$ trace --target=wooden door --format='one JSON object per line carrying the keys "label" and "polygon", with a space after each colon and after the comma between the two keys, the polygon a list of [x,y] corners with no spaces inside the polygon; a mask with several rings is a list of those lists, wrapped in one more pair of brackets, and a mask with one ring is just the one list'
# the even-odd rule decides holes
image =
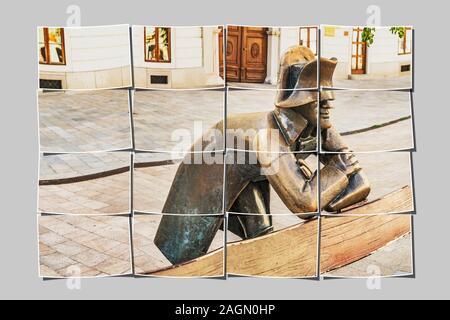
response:
{"label": "wooden door", "polygon": [[265,28],[244,27],[242,30],[242,47],[241,70],[241,82],[263,83],[265,81],[267,68],[267,29]]}
{"label": "wooden door", "polygon": [[234,26],[228,26],[227,31],[226,57],[226,69],[227,81],[236,82],[240,82],[241,77],[240,76],[242,43],[241,38],[241,28]]}
{"label": "wooden door", "polygon": [[226,58],[226,69],[227,81],[234,82],[246,82],[263,83],[266,77],[267,67],[267,28],[262,28],[246,27],[228,26],[227,31]]}
{"label": "wooden door", "polygon": [[351,69],[351,74],[365,74],[366,72],[367,46],[366,42],[362,42],[362,36],[363,28],[354,28],[352,36],[352,46]]}

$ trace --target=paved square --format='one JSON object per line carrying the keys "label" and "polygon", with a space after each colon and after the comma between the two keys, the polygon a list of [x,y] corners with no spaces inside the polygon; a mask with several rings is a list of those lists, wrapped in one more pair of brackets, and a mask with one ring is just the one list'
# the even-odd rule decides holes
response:
{"label": "paved square", "polygon": [[128,90],[102,90],[101,91],[63,92],[40,92],[38,96],[40,145],[42,152],[86,152],[115,150],[131,148],[131,135]]}
{"label": "paved square", "polygon": [[[201,137],[202,133],[207,131],[210,127],[224,118],[224,90],[182,90],[180,91],[136,91],[134,97],[134,102],[133,113],[135,136],[136,149],[151,151],[174,151],[189,150],[194,141]],[[195,135],[199,130],[200,136]]]}
{"label": "paved square", "polygon": [[46,216],[38,215],[39,227],[39,242],[40,276],[50,278],[73,277],[89,277],[106,276],[130,274],[132,271],[129,221],[129,217],[95,216],[91,217],[81,216]]}

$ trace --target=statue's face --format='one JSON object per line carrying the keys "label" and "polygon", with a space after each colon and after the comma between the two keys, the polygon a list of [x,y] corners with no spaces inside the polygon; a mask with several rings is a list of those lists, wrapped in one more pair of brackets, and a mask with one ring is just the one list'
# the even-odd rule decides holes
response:
{"label": "statue's face", "polygon": [[[331,106],[327,100],[325,100],[320,102],[319,115],[320,124],[321,130],[328,129],[332,126],[330,120],[330,112]],[[318,103],[314,102],[304,106],[299,107],[298,109],[305,118],[311,123],[317,123],[317,119],[318,113],[317,107]]]}
{"label": "statue's face", "polygon": [[332,108],[328,100],[325,100],[320,102],[319,114],[320,116],[320,125],[322,130],[324,129],[328,129],[332,126],[330,120],[330,111]]}

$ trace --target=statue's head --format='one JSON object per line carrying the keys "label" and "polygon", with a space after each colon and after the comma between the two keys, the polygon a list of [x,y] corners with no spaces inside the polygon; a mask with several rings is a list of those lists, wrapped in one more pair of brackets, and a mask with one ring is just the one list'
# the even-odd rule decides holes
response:
{"label": "statue's head", "polygon": [[[329,120],[329,111],[330,107],[328,101],[335,99],[332,91],[323,91],[320,95],[320,100],[317,90],[317,72],[318,66],[317,59],[314,54],[309,48],[300,45],[291,47],[284,53],[281,59],[278,73],[277,90],[275,101],[275,106],[279,108],[297,108],[308,117],[312,121],[317,118],[317,107],[319,99],[320,101],[320,124],[322,129],[326,129],[332,126]],[[334,58],[330,59],[320,58],[320,87],[332,87],[332,77],[338,61]]]}

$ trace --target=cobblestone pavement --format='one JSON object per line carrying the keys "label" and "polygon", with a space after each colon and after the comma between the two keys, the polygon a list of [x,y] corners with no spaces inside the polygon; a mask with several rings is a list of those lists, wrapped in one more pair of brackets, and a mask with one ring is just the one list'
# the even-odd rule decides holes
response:
{"label": "cobblestone pavement", "polygon": [[125,149],[131,147],[131,137],[128,90],[102,90],[100,91],[74,92],[39,92],[39,110],[40,144],[41,152],[83,152]]}
{"label": "cobblestone pavement", "polygon": [[[372,254],[360,260],[338,269],[332,271],[326,274],[327,276],[346,277],[367,277],[379,275],[382,276],[392,276],[407,275],[413,273],[412,252],[412,237],[410,233],[408,235],[396,240]],[[379,269],[380,274],[373,274],[374,267]]]}
{"label": "cobblestone pavement", "polygon": [[100,153],[86,153],[50,155],[40,155],[40,180],[49,180],[66,179],[89,175],[125,167],[130,166],[131,162],[131,154],[128,152],[105,152]]}
{"label": "cobblestone pavement", "polygon": [[[357,134],[355,134],[344,136],[345,142],[351,150],[358,152],[386,151],[403,150],[410,150],[415,148],[412,119],[407,119],[397,123]],[[371,142],[376,141],[376,144]]]}
{"label": "cobblestone pavement", "polygon": [[98,216],[89,217],[83,216],[39,216],[39,241],[40,263],[40,276],[49,278],[72,277],[76,276],[89,277],[120,275],[128,274],[132,272],[130,260],[131,256],[129,226],[129,218],[121,216],[114,217]]}
{"label": "cobblestone pavement", "polygon": [[[201,137],[201,134],[224,117],[224,90],[183,90],[181,91],[136,91],[134,97],[134,104],[133,113],[135,136],[136,149],[158,151],[174,151],[174,148],[178,147],[176,151],[185,150],[189,149],[194,141]],[[196,122],[200,124],[200,136],[194,135]],[[178,135],[188,133],[187,140],[181,140]]]}
{"label": "cobblestone pavement", "polygon": [[39,186],[39,211],[49,213],[82,214],[107,214],[130,213],[130,171],[123,173],[109,176],[102,178],[94,179],[73,183],[54,185],[43,185]]}
{"label": "cobblestone pavement", "polygon": [[[361,166],[364,170],[371,184],[371,191],[368,198],[369,201],[377,199],[387,194],[406,186],[412,187],[410,156],[409,152],[390,152],[388,153],[357,154],[357,156]],[[413,204],[411,202],[411,210]]]}

